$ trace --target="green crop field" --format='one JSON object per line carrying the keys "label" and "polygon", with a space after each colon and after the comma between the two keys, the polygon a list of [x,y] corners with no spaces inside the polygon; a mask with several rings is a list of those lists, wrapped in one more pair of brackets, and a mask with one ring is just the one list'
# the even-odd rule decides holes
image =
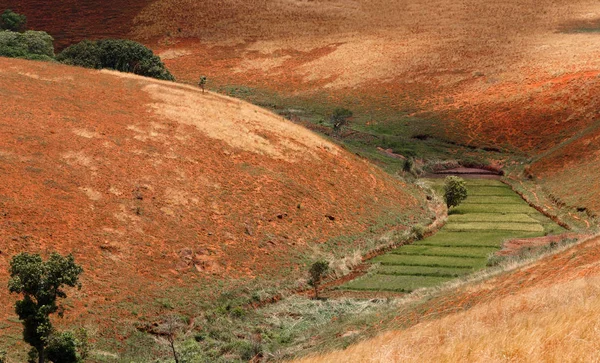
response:
{"label": "green crop field", "polygon": [[470,213],[465,215],[460,215],[458,214],[449,216],[448,221],[453,223],[488,222],[496,222],[519,223],[540,223],[541,221],[531,217],[526,214],[507,214],[485,213]]}
{"label": "green crop field", "polygon": [[471,257],[467,258],[461,257],[437,256],[417,255],[398,255],[393,253],[389,253],[375,258],[371,262],[383,264],[384,265],[394,265],[417,266],[444,267],[484,267],[486,260],[485,258],[475,258]]}
{"label": "green crop field", "polygon": [[495,186],[491,187],[479,186],[471,186],[468,190],[468,195],[471,196],[511,196],[511,197],[515,195],[513,191],[509,189],[504,186]]}
{"label": "green crop field", "polygon": [[523,204],[482,204],[464,203],[459,206],[452,209],[449,213],[452,215],[460,214],[479,213],[509,214],[525,214],[538,213],[535,209],[523,202]]}
{"label": "green crop field", "polygon": [[382,291],[411,292],[419,288],[436,286],[453,278],[450,277],[418,276],[386,275],[375,274],[373,275],[367,275],[354,280],[344,285],[342,288],[349,290],[373,290]]}
{"label": "green crop field", "polygon": [[[446,225],[434,235],[411,245],[403,246],[370,260],[373,265],[368,274],[345,284],[339,288],[347,290],[411,292],[419,288],[435,286],[448,280],[468,274],[485,267],[490,255],[500,250],[504,241],[514,238],[529,238],[564,232],[564,229],[531,207],[506,185],[497,180],[481,179],[466,179],[468,198],[459,206],[451,209]],[[431,187],[439,194],[443,189],[443,179],[430,180]]]}
{"label": "green crop field", "polygon": [[461,257],[487,257],[492,253],[496,252],[500,249],[496,247],[443,247],[423,245],[408,245],[390,252],[393,254],[402,255],[413,255],[436,256]]}
{"label": "green crop field", "polygon": [[478,204],[492,204],[497,205],[502,204],[521,205],[523,201],[520,196],[515,194],[512,196],[501,196],[479,195],[468,195],[467,199],[464,201],[463,205]]}
{"label": "green crop field", "polygon": [[473,272],[474,268],[438,267],[416,266],[380,266],[378,269],[378,274],[383,275],[395,275],[418,276],[450,277],[458,277]]}
{"label": "green crop field", "polygon": [[446,227],[446,230],[451,231],[489,231],[500,230],[513,231],[536,232],[543,232],[544,230],[543,225],[536,223],[522,223],[492,222],[476,222],[466,223],[458,222],[449,223]]}
{"label": "green crop field", "polygon": [[545,233],[539,232],[501,231],[503,230],[488,231],[454,232],[447,231],[445,228],[433,236],[413,244],[416,245],[454,247],[494,247],[499,248],[505,239],[516,238],[529,238],[543,236]]}

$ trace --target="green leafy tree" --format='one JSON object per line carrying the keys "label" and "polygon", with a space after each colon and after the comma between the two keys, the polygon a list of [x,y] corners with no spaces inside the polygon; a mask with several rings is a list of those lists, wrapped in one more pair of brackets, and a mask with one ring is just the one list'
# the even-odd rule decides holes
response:
{"label": "green leafy tree", "polygon": [[339,132],[349,123],[349,119],[353,116],[353,111],[343,108],[336,108],[333,112],[331,116],[330,121],[332,125],[335,132]]}
{"label": "green leafy tree", "polygon": [[0,16],[0,29],[5,30],[16,32],[20,32],[25,30],[26,22],[27,21],[25,16],[21,14],[16,13],[9,9],[6,9]]}
{"label": "green leafy tree", "polygon": [[10,31],[0,31],[0,56],[25,59],[50,61],[54,60],[54,52],[53,39],[48,33],[40,31],[27,31],[23,33],[19,33]]}
{"label": "green leafy tree", "polygon": [[319,299],[318,292],[319,287],[323,278],[327,273],[329,269],[329,265],[327,261],[321,261],[314,262],[309,271],[310,277],[308,282],[310,286],[314,287],[315,299]]}
{"label": "green leafy tree", "polygon": [[51,334],[47,341],[46,356],[49,361],[59,363],[77,363],[82,361],[77,352],[77,340],[72,332],[66,331],[68,332],[57,333]]}
{"label": "green leafy tree", "polygon": [[174,81],[175,79],[171,73],[167,70],[161,59],[145,46],[135,41],[120,39],[102,39],[104,40],[93,41],[85,40],[69,47],[64,50],[57,56],[57,60],[62,63],[72,65],[98,69],[107,68],[154,78],[158,79]]}
{"label": "green leafy tree", "polygon": [[[46,349],[51,341],[50,337],[54,332],[49,316],[59,310],[58,298],[66,298],[66,294],[63,290],[64,286],[76,287],[80,288],[79,277],[83,271],[82,267],[76,264],[72,255],[65,256],[55,253],[51,254],[47,261],[43,261],[39,254],[20,253],[12,258],[9,269],[10,277],[8,287],[10,292],[23,295],[23,299],[16,302],[15,310],[24,327],[23,332],[24,341],[32,346],[30,353],[31,358],[36,357],[39,363],[44,363],[47,357]],[[51,349],[52,354],[58,354],[56,350]],[[63,341],[70,338],[62,337]],[[62,316],[61,311],[58,316]]]}
{"label": "green leafy tree", "polygon": [[444,191],[444,199],[448,208],[450,208],[458,205],[467,198],[467,190],[465,181],[461,178],[454,176],[449,176],[445,178]]}
{"label": "green leafy tree", "polygon": [[101,50],[96,43],[95,41],[84,40],[80,42],[65,48],[62,52],[57,55],[56,60],[64,64],[83,67],[87,68],[100,69],[102,68],[101,54]]}

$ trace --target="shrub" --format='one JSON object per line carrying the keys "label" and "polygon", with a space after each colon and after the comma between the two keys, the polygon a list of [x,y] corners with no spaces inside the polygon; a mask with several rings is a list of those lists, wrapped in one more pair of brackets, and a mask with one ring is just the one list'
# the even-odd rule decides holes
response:
{"label": "shrub", "polygon": [[54,52],[53,39],[48,33],[40,31],[27,31],[23,33],[19,33],[11,31],[0,31],[0,56],[36,60],[52,61],[54,58]]}
{"label": "shrub", "polygon": [[76,44],[70,46],[63,50],[56,58],[58,62],[74,66],[81,66],[81,67],[98,69],[102,68],[101,55],[101,50],[94,41],[84,40]]}
{"label": "shrub", "polygon": [[330,119],[331,123],[333,127],[334,131],[338,132],[349,123],[349,119],[353,116],[353,111],[343,108],[336,108],[333,112]]}
{"label": "shrub", "polygon": [[103,68],[107,68],[154,78],[158,79],[174,81],[175,79],[162,62],[152,51],[140,43],[129,40],[117,39],[106,39],[102,40],[94,41],[85,40],[67,48],[57,56],[57,60],[62,63],[66,64],[98,69]]}
{"label": "shrub", "polygon": [[15,32],[19,32],[25,30],[26,22],[26,18],[24,15],[16,13],[9,9],[6,9],[0,17],[0,30],[7,30]]}
{"label": "shrub", "polygon": [[80,361],[80,358],[77,353],[77,344],[75,336],[70,332],[65,332],[61,333],[52,334],[47,341],[46,355],[49,361],[57,363],[76,363]]}
{"label": "shrub", "polygon": [[421,240],[424,238],[425,234],[425,228],[423,225],[419,224],[412,226],[411,231],[412,234],[416,240]]}
{"label": "shrub", "polygon": [[448,208],[459,205],[463,201],[467,198],[467,190],[465,182],[463,179],[455,176],[449,176],[445,178],[444,191],[444,199]]}
{"label": "shrub", "polygon": [[6,351],[0,349],[0,363],[6,363],[7,361],[7,355]]}
{"label": "shrub", "polygon": [[411,173],[413,172],[414,164],[414,160],[411,158],[409,157],[404,160],[403,169],[403,171],[407,173]]}
{"label": "shrub", "polygon": [[327,261],[316,261],[311,267],[309,271],[310,274],[309,285],[314,288],[315,295],[315,299],[318,299],[318,289],[323,278],[326,275],[329,268],[329,265]]}

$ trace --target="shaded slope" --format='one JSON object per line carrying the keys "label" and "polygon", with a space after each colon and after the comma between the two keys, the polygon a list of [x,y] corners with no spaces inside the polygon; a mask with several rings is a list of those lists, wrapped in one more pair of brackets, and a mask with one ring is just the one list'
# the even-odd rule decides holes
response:
{"label": "shaded slope", "polygon": [[48,32],[56,39],[55,46],[60,50],[71,44],[87,38],[124,38],[133,29],[133,18],[152,0],[118,1],[92,0],[81,1],[77,0],[51,1],[38,0],[0,0],[0,10],[9,9],[26,15],[29,28]]}
{"label": "shaded slope", "polygon": [[[249,104],[182,85],[113,72],[100,72],[46,63],[20,61],[0,58],[0,92],[3,112],[0,121],[0,168],[3,174],[0,197],[2,235],[0,241],[0,284],[5,284],[9,258],[20,251],[73,253],[85,269],[83,288],[76,304],[84,318],[93,313],[100,322],[110,318],[104,308],[122,314],[130,305],[143,306],[150,315],[156,299],[169,298],[177,308],[191,313],[232,286],[227,281],[250,282],[254,279],[271,281],[275,287],[280,281],[293,281],[305,271],[301,261],[312,258],[313,247],[335,236],[348,235],[395,224],[407,224],[426,215],[424,199],[417,190],[394,179],[373,166],[299,126]],[[13,299],[0,288],[0,302],[7,307]],[[356,248],[347,239],[336,246],[340,250]],[[3,318],[11,314],[12,308],[1,311]]]}

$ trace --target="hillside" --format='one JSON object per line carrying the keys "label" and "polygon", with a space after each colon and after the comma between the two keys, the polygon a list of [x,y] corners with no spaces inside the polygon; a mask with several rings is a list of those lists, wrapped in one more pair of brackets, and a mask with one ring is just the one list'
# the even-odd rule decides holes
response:
{"label": "hillside", "polygon": [[[587,0],[530,1],[516,0],[497,2],[435,0],[431,1],[412,0],[398,1],[373,0],[267,1],[213,0],[198,2],[184,0],[132,1],[117,14],[104,2],[94,1],[86,3],[0,0],[0,7],[11,7],[28,15],[30,25],[37,29],[47,29],[57,38],[59,48],[85,37],[130,36],[152,46],[163,58],[180,81],[195,84],[200,74],[209,76],[209,86],[268,105],[277,105],[282,98],[297,106],[331,109],[340,103],[353,108],[361,125],[369,129],[378,124],[389,124],[390,133],[427,135],[463,144],[522,152],[534,157],[566,142],[584,143],[593,138],[592,129],[600,107],[598,97],[600,58],[600,4]],[[584,166],[566,190],[560,187],[570,170],[566,165],[577,164],[581,158],[595,157],[592,151],[573,154],[572,147],[559,149],[530,169],[544,182],[550,193],[574,207],[586,208],[594,214],[600,213],[600,195],[589,192],[588,184],[598,182],[599,174]],[[268,96],[254,97],[263,90]],[[411,116],[405,123],[398,117]],[[585,194],[573,194],[580,189]]]}
{"label": "hillside", "polygon": [[[3,174],[0,207],[3,233],[0,242],[0,285],[6,286],[8,262],[13,255],[21,251],[73,253],[84,268],[83,289],[70,300],[68,318],[81,323],[99,324],[102,334],[126,338],[136,322],[167,306],[192,316],[233,289],[246,286],[246,295],[268,286],[275,293],[279,287],[289,287],[305,275],[305,264],[323,253],[319,246],[337,236],[340,240],[328,246],[328,253],[351,253],[360,247],[351,236],[409,225],[428,216],[424,195],[413,186],[406,185],[347,151],[291,122],[245,102],[182,85],[109,71],[95,71],[47,63],[0,58],[0,91],[3,111],[0,120],[0,168]],[[15,298],[0,288],[0,304],[10,306]],[[12,309],[2,309],[0,320],[12,316]]]}

